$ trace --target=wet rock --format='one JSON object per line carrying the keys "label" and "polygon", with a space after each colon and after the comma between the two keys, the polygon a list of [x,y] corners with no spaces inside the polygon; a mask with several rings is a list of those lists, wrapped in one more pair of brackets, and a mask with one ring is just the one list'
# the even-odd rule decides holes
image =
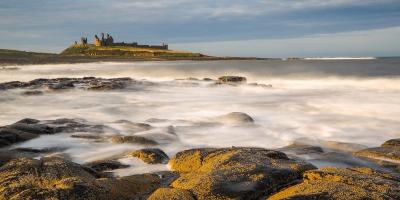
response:
{"label": "wet rock", "polygon": [[26,91],[22,93],[23,95],[30,96],[34,96],[43,95],[43,92],[38,90],[34,90],[32,91]]}
{"label": "wet rock", "polygon": [[298,155],[311,154],[320,154],[324,152],[322,148],[318,146],[315,146],[303,144],[294,143],[292,144],[279,149],[278,150],[286,153]]}
{"label": "wet rock", "polygon": [[204,78],[201,80],[206,81],[215,81],[213,79],[209,78]]}
{"label": "wet rock", "polygon": [[135,175],[123,177],[113,178],[105,178],[96,180],[96,184],[104,188],[107,188],[107,193],[100,198],[102,199],[108,200],[111,199],[145,199],[153,192],[157,189],[162,186],[162,181],[157,174],[141,174],[139,175]]}
{"label": "wet rock", "polygon": [[247,114],[246,113],[238,112],[234,112],[230,113],[217,117],[217,121],[221,122],[222,123],[234,125],[246,125],[253,124],[254,122],[253,118]]}
{"label": "wet rock", "polygon": [[149,148],[145,149],[137,150],[127,153],[127,156],[131,157],[135,157],[141,160],[146,163],[151,164],[164,164],[168,162],[169,158],[162,150],[155,148]]}
{"label": "wet rock", "polygon": [[0,127],[0,147],[10,145],[15,143],[22,142],[36,138],[42,135],[46,135],[59,133],[64,132],[64,133],[73,132],[100,131],[104,126],[96,126],[84,124],[71,119],[61,119],[41,121],[34,119],[26,118],[15,123],[7,126]]}
{"label": "wet rock", "polygon": [[136,123],[126,120],[119,120],[115,122],[114,123],[123,127],[127,132],[131,133],[135,133],[143,131],[145,131],[149,130],[153,128],[152,126],[146,123]]}
{"label": "wet rock", "polygon": [[303,176],[304,182],[287,188],[275,194],[268,198],[269,200],[292,199],[331,199],[335,200],[348,199],[400,199],[400,178],[396,175],[375,171],[369,168],[323,168],[319,170],[313,170],[305,172]]}
{"label": "wet rock", "polygon": [[190,192],[186,190],[171,188],[159,188],[153,193],[151,195],[147,200],[164,200],[168,199],[171,200],[195,200],[195,199],[191,193],[192,192]]}
{"label": "wet rock", "polygon": [[0,199],[54,199],[59,198],[94,199],[105,193],[101,188],[91,184],[96,179],[93,175],[86,171],[77,164],[66,161],[56,158],[43,158],[40,160],[36,160],[28,158],[19,158],[10,161],[0,168],[0,180],[3,180],[0,184]]}
{"label": "wet rock", "polygon": [[299,138],[294,141],[295,144],[309,145],[314,146],[318,146],[323,148],[324,149],[331,151],[352,152],[358,151],[364,149],[368,147],[360,144],[343,142],[334,141],[330,141],[314,139],[303,137],[304,138]]}
{"label": "wet rock", "polygon": [[289,159],[284,153],[260,148],[226,148],[218,149],[210,148],[186,150],[178,153],[168,162],[172,170],[179,172],[181,176],[170,185],[174,188],[188,190],[193,193],[196,199],[256,199],[264,195],[267,195],[289,184],[299,181],[303,172],[315,168],[314,166],[308,163]]}
{"label": "wet rock", "polygon": [[392,139],[385,142],[380,146],[382,147],[396,148],[400,148],[400,138],[396,138],[398,139]]}
{"label": "wet rock", "polygon": [[96,173],[88,168],[83,167],[75,163],[54,157],[45,157],[39,160],[27,158],[20,158],[9,161],[0,168],[0,199],[86,199],[92,200],[99,199],[103,200],[110,199],[144,199],[155,190],[160,187],[162,182],[158,175],[152,174],[148,174],[136,175],[118,178],[96,178]]}
{"label": "wet rock", "polygon": [[100,140],[104,138],[98,135],[90,134],[74,134],[69,137],[76,138],[86,139],[95,140]]}
{"label": "wet rock", "polygon": [[91,90],[105,90],[122,89],[135,81],[129,78],[117,78],[107,79],[91,77],[85,77],[83,78],[64,78],[46,79],[40,78],[42,79],[37,79],[27,82],[14,81],[12,82],[0,83],[0,89],[4,90],[20,88],[36,89],[41,88],[47,88],[51,90],[62,90],[75,88]]}
{"label": "wet rock", "polygon": [[247,81],[248,80],[244,77],[238,76],[221,76],[223,77],[219,77],[217,83],[220,84],[233,84],[231,83],[235,84],[246,83]]}
{"label": "wet rock", "polygon": [[108,171],[112,170],[125,168],[129,167],[129,165],[125,165],[117,161],[113,160],[103,160],[99,161],[96,161],[88,163],[87,162],[84,166],[88,167],[96,171],[101,172]]}
{"label": "wet rock", "polygon": [[400,139],[394,139],[387,141],[384,143],[379,147],[369,148],[359,151],[355,152],[354,155],[363,158],[373,161],[382,166],[388,168],[392,169],[398,172],[400,172],[400,150],[399,141]]}
{"label": "wet rock", "polygon": [[115,143],[128,143],[144,145],[155,145],[159,144],[155,141],[141,136],[113,136],[111,139],[112,142]]}

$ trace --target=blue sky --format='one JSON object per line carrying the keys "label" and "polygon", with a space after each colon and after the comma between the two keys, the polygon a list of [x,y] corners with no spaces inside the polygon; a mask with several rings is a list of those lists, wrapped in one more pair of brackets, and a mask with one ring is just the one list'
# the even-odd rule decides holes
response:
{"label": "blue sky", "polygon": [[110,32],[117,41],[137,41],[141,43],[156,43],[167,42],[174,48],[193,50],[207,54],[218,55],[276,57],[303,56],[400,56],[400,0],[112,0],[0,0],[0,48],[6,48],[58,52],[82,36],[88,36],[90,41],[93,33]]}

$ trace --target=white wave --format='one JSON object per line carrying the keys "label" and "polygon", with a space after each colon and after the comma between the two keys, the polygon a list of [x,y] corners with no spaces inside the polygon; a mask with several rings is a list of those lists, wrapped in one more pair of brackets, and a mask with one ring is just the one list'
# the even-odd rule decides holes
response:
{"label": "white wave", "polygon": [[378,58],[375,57],[309,57],[305,58],[302,59],[306,60],[374,60]]}

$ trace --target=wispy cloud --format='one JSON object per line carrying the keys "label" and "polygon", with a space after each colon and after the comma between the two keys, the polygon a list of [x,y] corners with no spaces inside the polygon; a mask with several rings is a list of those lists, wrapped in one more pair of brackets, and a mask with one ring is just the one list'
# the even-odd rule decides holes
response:
{"label": "wispy cloud", "polygon": [[[320,34],[394,27],[400,25],[400,1],[396,0],[257,0],[112,0],[42,0],[38,1],[14,0],[0,0],[0,31],[4,33],[0,39],[0,44],[5,45],[12,44],[6,38],[19,38],[19,41],[33,42],[35,38],[39,40],[47,39],[48,43],[56,41],[58,46],[68,44],[84,34],[91,35],[97,32],[107,31],[112,33],[122,40],[136,40],[144,42],[186,42],[209,41],[238,40],[270,38],[280,38],[301,37],[313,34]],[[31,34],[21,34],[26,32]],[[39,35],[34,38],[35,34]]]}

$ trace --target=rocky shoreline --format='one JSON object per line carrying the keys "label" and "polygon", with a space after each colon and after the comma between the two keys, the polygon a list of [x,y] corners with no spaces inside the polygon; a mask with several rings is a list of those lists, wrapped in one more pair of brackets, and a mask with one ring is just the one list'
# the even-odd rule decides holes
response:
{"label": "rocky shoreline", "polygon": [[[120,120],[107,124],[89,122],[83,119],[68,119],[64,118],[48,120],[26,118],[0,128],[0,199],[148,199],[152,200],[173,199],[179,200],[233,199],[305,199],[400,199],[400,138],[385,141],[380,147],[371,148],[358,144],[302,138],[295,141],[290,145],[276,149],[271,149],[252,147],[232,147],[218,148],[208,147],[190,148],[168,155],[163,145],[175,146],[180,139],[176,133],[177,129],[185,130],[189,125],[182,127],[169,126],[155,127],[150,123],[166,121],[162,119],[151,118],[143,122],[134,122],[126,120]],[[10,90],[22,90],[22,95],[42,95],[48,92],[73,90],[96,91],[125,90],[130,89],[137,90],[140,85],[156,85],[157,83],[143,80],[139,81],[129,78],[115,78],[109,79],[93,77],[75,78],[36,79],[28,82],[14,81],[0,84],[0,92],[6,92]],[[38,138],[65,134],[65,137],[83,141],[88,144],[133,145],[122,153],[95,160],[79,163],[74,161],[67,152],[67,147],[54,145],[48,148],[29,148],[20,145]],[[187,123],[193,126],[205,126],[210,129],[223,126],[242,127],[257,127],[257,121],[247,114],[240,112],[232,112],[222,115],[210,117],[206,120]],[[245,86],[269,88],[273,86],[247,82],[246,77],[234,76],[223,76],[216,80],[208,78],[201,79],[189,78],[174,81],[199,82],[209,83],[213,87],[228,87]],[[164,166],[166,170],[157,170],[153,172],[122,176],[114,172],[130,168],[132,164],[121,162],[125,158],[139,160],[144,167]],[[121,133],[114,130],[113,126],[124,127],[125,132]],[[330,163],[337,167],[328,167]]]}
{"label": "rocky shoreline", "polygon": [[[83,139],[108,139],[102,136],[103,126],[87,124],[87,122],[69,119],[61,119],[41,121],[34,119],[24,119],[14,123],[0,128],[0,142],[2,149],[0,153],[0,199],[325,199],[400,199],[399,157],[399,139],[388,140],[381,147],[364,149],[352,153],[356,156],[373,160],[386,169],[386,172],[366,167],[347,167],[343,168],[331,167],[318,168],[303,159],[290,156],[290,152],[301,151],[305,154],[323,154],[324,150],[321,147],[298,143],[276,150],[245,147],[217,148],[205,148],[191,149],[179,152],[170,159],[160,148],[146,148],[126,152],[123,156],[135,157],[150,165],[155,164],[168,164],[170,171],[161,171],[153,173],[116,177],[108,171],[128,167],[115,159],[101,160],[84,164],[78,164],[70,161],[68,157],[62,153],[63,149],[35,149],[13,148],[13,144],[24,142],[45,135],[67,133],[71,134],[77,132],[83,133],[87,132],[99,136],[95,138],[87,137]],[[237,119],[236,123],[252,123],[251,117],[243,114],[234,113],[225,118]],[[154,146],[146,137],[131,142]],[[136,129],[150,129],[146,124],[136,124]],[[382,165],[382,157],[391,159],[385,159]]]}

